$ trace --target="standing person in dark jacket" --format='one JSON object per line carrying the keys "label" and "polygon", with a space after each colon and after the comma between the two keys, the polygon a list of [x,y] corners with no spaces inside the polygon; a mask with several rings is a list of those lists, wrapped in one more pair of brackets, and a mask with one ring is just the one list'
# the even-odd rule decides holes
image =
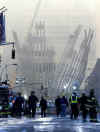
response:
{"label": "standing person in dark jacket", "polygon": [[31,93],[31,96],[29,96],[29,101],[28,99],[29,105],[30,113],[32,117],[35,117],[36,111],[36,105],[38,101],[38,99],[35,95],[35,92],[33,90]]}
{"label": "standing person in dark jacket", "polygon": [[55,100],[56,112],[57,117],[60,115],[61,111],[61,99],[58,95],[57,98]]}
{"label": "standing person in dark jacket", "polygon": [[64,117],[65,117],[67,109],[68,103],[67,99],[64,95],[61,99],[61,116]]}
{"label": "standing person in dark jacket", "polygon": [[23,110],[24,99],[23,98],[21,95],[21,93],[18,93],[18,97],[17,95],[15,102],[16,114],[18,117],[21,117],[21,114]]}
{"label": "standing person in dark jacket", "polygon": [[15,104],[17,96],[15,94],[12,99],[12,105],[11,114],[14,118],[16,115],[16,108]]}
{"label": "standing person in dark jacket", "polygon": [[80,98],[80,109],[82,112],[83,123],[84,122],[85,122],[87,117],[88,111],[87,107],[88,103],[88,98],[85,94],[84,92]]}
{"label": "standing person in dark jacket", "polygon": [[92,89],[91,88],[90,93],[88,100],[89,110],[90,122],[97,122],[97,108],[98,104],[95,96],[94,89]]}
{"label": "standing person in dark jacket", "polygon": [[41,111],[41,117],[46,117],[47,102],[45,98],[44,100],[44,97],[41,97],[40,103]]}

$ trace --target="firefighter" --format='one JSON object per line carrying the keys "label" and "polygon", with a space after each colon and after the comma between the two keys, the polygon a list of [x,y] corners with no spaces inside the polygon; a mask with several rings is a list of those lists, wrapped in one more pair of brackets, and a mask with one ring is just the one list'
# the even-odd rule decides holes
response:
{"label": "firefighter", "polygon": [[28,101],[29,105],[30,115],[33,117],[35,117],[36,111],[36,105],[38,101],[38,98],[36,96],[34,91],[32,91],[31,94],[31,96],[29,96],[29,100]]}
{"label": "firefighter", "polygon": [[86,122],[86,120],[88,112],[87,106],[88,102],[88,98],[85,93],[82,93],[82,96],[80,98],[80,109],[82,112],[83,123],[84,122]]}
{"label": "firefighter", "polygon": [[97,108],[98,104],[95,96],[94,89],[91,89],[90,92],[89,98],[88,98],[89,112],[90,122],[97,122]]}
{"label": "firefighter", "polygon": [[74,119],[72,118],[77,119],[78,117],[79,110],[78,105],[78,98],[76,93],[74,91],[69,99],[69,101],[71,109],[71,117],[69,118]]}

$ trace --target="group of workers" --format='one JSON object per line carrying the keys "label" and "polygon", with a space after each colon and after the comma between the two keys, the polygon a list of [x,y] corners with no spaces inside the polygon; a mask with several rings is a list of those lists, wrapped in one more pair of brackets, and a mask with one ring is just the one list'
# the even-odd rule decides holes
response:
{"label": "group of workers", "polygon": [[[34,91],[32,91],[30,96],[29,96],[28,100],[25,100],[21,95],[21,93],[17,93],[19,94],[14,98],[12,107],[10,107],[11,115],[11,116],[16,117],[21,117],[23,112],[23,115],[29,115],[31,117],[35,117],[36,114],[37,102],[39,102],[38,98],[36,96]],[[41,117],[45,117],[46,115],[47,103],[46,99],[42,96],[40,102],[41,113]]]}
{"label": "group of workers", "polygon": [[[87,119],[87,116],[89,116],[90,120],[90,122],[98,122],[97,117],[97,108],[99,107],[98,104],[97,100],[95,96],[95,93],[93,89],[91,89],[89,94],[87,97],[85,93],[82,93],[81,97],[78,96],[76,92],[73,92],[69,99],[69,100],[68,102],[66,97],[66,100],[65,97],[62,97],[62,98],[58,96],[56,100],[55,99],[56,111],[57,116],[65,116],[65,113],[67,109],[67,113],[69,109],[69,111],[71,120],[72,119],[77,119],[80,114],[82,115],[83,121],[84,123]],[[65,99],[66,101],[64,101]]]}
{"label": "group of workers", "polygon": [[[69,112],[71,120],[72,119],[77,119],[80,114],[81,114],[84,122],[87,120],[87,116],[89,116],[91,122],[97,122],[97,111],[98,103],[96,99],[95,94],[93,89],[91,89],[89,94],[87,97],[85,93],[84,93],[79,97],[76,92],[73,92],[72,95],[68,98],[64,96],[62,97],[58,96],[55,100],[55,104],[56,112],[57,116],[65,117],[67,112],[68,114]],[[28,100],[25,100],[21,95],[21,93],[18,93],[18,95],[15,100],[13,104],[13,105],[10,110],[11,110],[11,114],[14,118],[16,116],[21,117],[23,111],[24,115],[30,115],[30,117],[35,117],[36,114],[37,102],[39,102],[39,106],[41,110],[41,117],[46,117],[46,111],[48,106],[47,101],[44,97],[41,97],[40,102],[39,100],[35,94],[35,93],[36,92],[32,91],[30,96],[29,96]]]}

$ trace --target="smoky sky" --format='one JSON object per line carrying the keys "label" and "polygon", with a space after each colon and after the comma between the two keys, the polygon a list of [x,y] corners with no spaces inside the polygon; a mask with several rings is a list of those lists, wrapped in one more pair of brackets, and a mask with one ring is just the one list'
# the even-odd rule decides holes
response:
{"label": "smoky sky", "polygon": [[[71,33],[76,29],[79,24],[86,25],[90,26],[91,24],[95,29],[95,24],[96,24],[95,20],[96,10],[96,0],[69,0],[71,1],[65,0],[1,0],[0,5],[0,7],[5,6],[9,10],[6,12],[6,16],[7,22],[6,21],[7,35],[7,39],[9,40],[13,40],[12,30],[13,32],[13,30],[17,32],[19,38],[22,43],[20,44],[22,45],[30,29],[32,23],[34,23],[41,20],[41,21],[45,21],[46,25],[46,31],[48,43],[49,45],[54,46],[55,49],[58,54],[57,55],[56,59],[59,59],[66,43],[69,35]],[[35,28],[31,28],[32,32],[34,29]]]}

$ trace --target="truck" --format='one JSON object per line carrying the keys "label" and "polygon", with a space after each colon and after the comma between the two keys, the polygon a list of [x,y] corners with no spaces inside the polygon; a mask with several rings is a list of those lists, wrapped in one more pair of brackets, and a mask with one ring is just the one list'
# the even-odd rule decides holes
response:
{"label": "truck", "polygon": [[0,86],[0,117],[8,117],[9,111],[9,86],[7,85],[3,84],[1,85]]}

